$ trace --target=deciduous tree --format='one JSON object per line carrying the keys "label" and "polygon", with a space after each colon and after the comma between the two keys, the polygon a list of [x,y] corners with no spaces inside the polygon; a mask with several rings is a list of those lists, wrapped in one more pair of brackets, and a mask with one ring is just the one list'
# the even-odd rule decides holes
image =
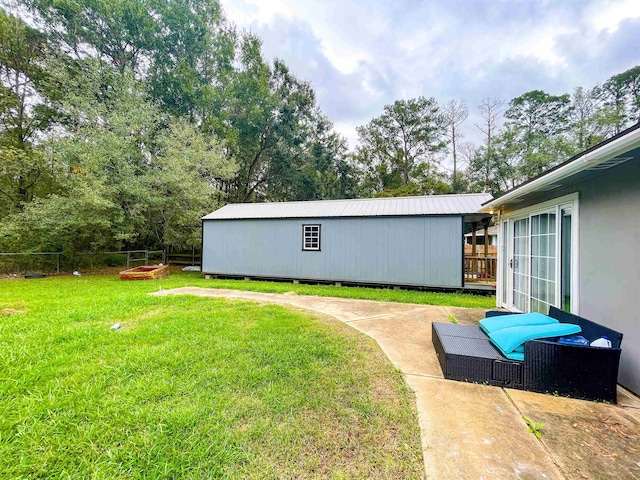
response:
{"label": "deciduous tree", "polygon": [[496,136],[499,125],[499,121],[504,110],[504,101],[497,98],[492,98],[486,97],[478,107],[483,121],[475,126],[480,130],[484,137],[483,154],[484,164],[478,165],[477,161],[473,170],[475,175],[480,174],[484,181],[484,189],[490,189],[490,171],[493,160],[494,137]]}
{"label": "deciduous tree", "polygon": [[359,140],[356,157],[369,176],[377,177],[378,188],[397,188],[418,179],[423,179],[425,174],[431,174],[434,169],[424,166],[433,167],[440,162],[436,155],[445,148],[444,138],[446,126],[446,120],[434,98],[419,97],[411,100],[399,100],[385,107],[382,115],[373,119],[366,125],[357,128]]}
{"label": "deciduous tree", "polygon": [[58,190],[27,204],[23,212],[14,214],[4,225],[0,237],[8,238],[9,246],[19,244],[23,249],[79,251],[97,249],[156,247],[161,248],[195,246],[199,244],[199,218],[225,200],[219,186],[233,177],[236,167],[225,155],[215,137],[204,135],[186,121],[171,120],[167,123],[159,109],[150,102],[144,85],[134,79],[133,71],[119,72],[95,59],[88,58],[81,62],[82,75],[67,78],[66,93],[60,101],[59,108],[68,120],[63,127],[64,133],[50,139],[46,145],[47,160],[61,166]]}
{"label": "deciduous tree", "polygon": [[621,73],[613,76],[606,81],[600,90],[602,100],[605,106],[609,108],[609,120],[613,120],[614,132],[618,133],[631,124],[636,123],[640,120],[640,66],[636,66]]}
{"label": "deciduous tree", "polygon": [[568,129],[568,119],[571,108],[571,103],[569,95],[554,96],[539,90],[534,90],[511,100],[505,113],[506,125],[518,148],[511,153],[516,157],[518,181],[524,181],[537,175],[570,156],[575,150],[565,136]]}
{"label": "deciduous tree", "polygon": [[39,193],[45,193],[53,181],[51,169],[44,161],[37,146],[51,124],[54,114],[47,97],[49,74],[47,70],[53,56],[46,37],[17,18],[10,16],[0,9],[0,218],[6,214],[21,208]]}
{"label": "deciduous tree", "polygon": [[468,116],[469,112],[467,104],[462,101],[452,100],[443,106],[443,111],[447,126],[447,135],[450,152],[452,157],[453,167],[451,186],[453,192],[462,192],[464,188],[462,183],[458,177],[459,159],[458,151],[460,142],[463,137],[461,126]]}

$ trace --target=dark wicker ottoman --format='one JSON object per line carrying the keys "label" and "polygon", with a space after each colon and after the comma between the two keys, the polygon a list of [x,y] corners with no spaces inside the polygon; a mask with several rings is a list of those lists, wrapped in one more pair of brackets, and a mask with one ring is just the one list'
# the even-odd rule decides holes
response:
{"label": "dark wicker ottoman", "polygon": [[504,358],[492,344],[479,327],[438,323],[432,323],[432,330],[433,344],[445,378],[454,380],[523,389],[523,362],[514,361]]}

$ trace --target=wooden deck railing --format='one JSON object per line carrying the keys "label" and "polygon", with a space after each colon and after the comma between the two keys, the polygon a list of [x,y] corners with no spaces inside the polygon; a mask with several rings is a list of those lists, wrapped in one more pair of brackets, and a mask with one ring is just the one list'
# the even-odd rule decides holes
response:
{"label": "wooden deck railing", "polygon": [[[497,256],[497,245],[488,245],[487,256]],[[485,249],[484,245],[476,245],[476,256],[483,256],[484,258]],[[464,245],[465,252],[465,256],[472,256],[473,251],[472,249],[472,245]]]}
{"label": "wooden deck railing", "polygon": [[496,283],[497,263],[497,257],[473,256],[465,256],[465,282],[470,283]]}

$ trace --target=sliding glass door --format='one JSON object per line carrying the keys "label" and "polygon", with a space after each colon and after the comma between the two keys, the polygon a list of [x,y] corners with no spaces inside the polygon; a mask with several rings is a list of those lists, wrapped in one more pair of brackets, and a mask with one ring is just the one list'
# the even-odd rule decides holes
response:
{"label": "sliding glass door", "polygon": [[529,214],[514,216],[502,221],[501,233],[504,239],[502,251],[503,258],[501,271],[502,283],[500,287],[501,304],[509,309],[525,312],[539,312],[547,315],[550,306],[554,306],[577,314],[577,195],[554,204],[539,205],[537,210],[529,209]]}
{"label": "sliding glass door", "polygon": [[531,296],[530,311],[547,314],[549,307],[556,304],[556,213],[545,213],[531,216]]}

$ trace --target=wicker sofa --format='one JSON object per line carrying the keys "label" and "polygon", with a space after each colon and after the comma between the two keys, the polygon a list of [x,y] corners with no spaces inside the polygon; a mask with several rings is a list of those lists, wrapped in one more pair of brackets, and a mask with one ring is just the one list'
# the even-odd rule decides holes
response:
{"label": "wicker sofa", "polygon": [[[583,318],[552,307],[548,315],[563,323],[578,324],[582,330],[581,334],[591,341],[604,336],[611,340],[612,348],[602,348],[562,344],[547,340],[535,340],[524,342],[524,361],[511,360],[504,357],[491,343],[488,337],[479,327],[438,323],[432,325],[432,341],[444,375],[448,379],[506,387],[592,400],[617,403],[617,379],[623,334]],[[510,314],[512,312],[488,311],[486,317]]]}

